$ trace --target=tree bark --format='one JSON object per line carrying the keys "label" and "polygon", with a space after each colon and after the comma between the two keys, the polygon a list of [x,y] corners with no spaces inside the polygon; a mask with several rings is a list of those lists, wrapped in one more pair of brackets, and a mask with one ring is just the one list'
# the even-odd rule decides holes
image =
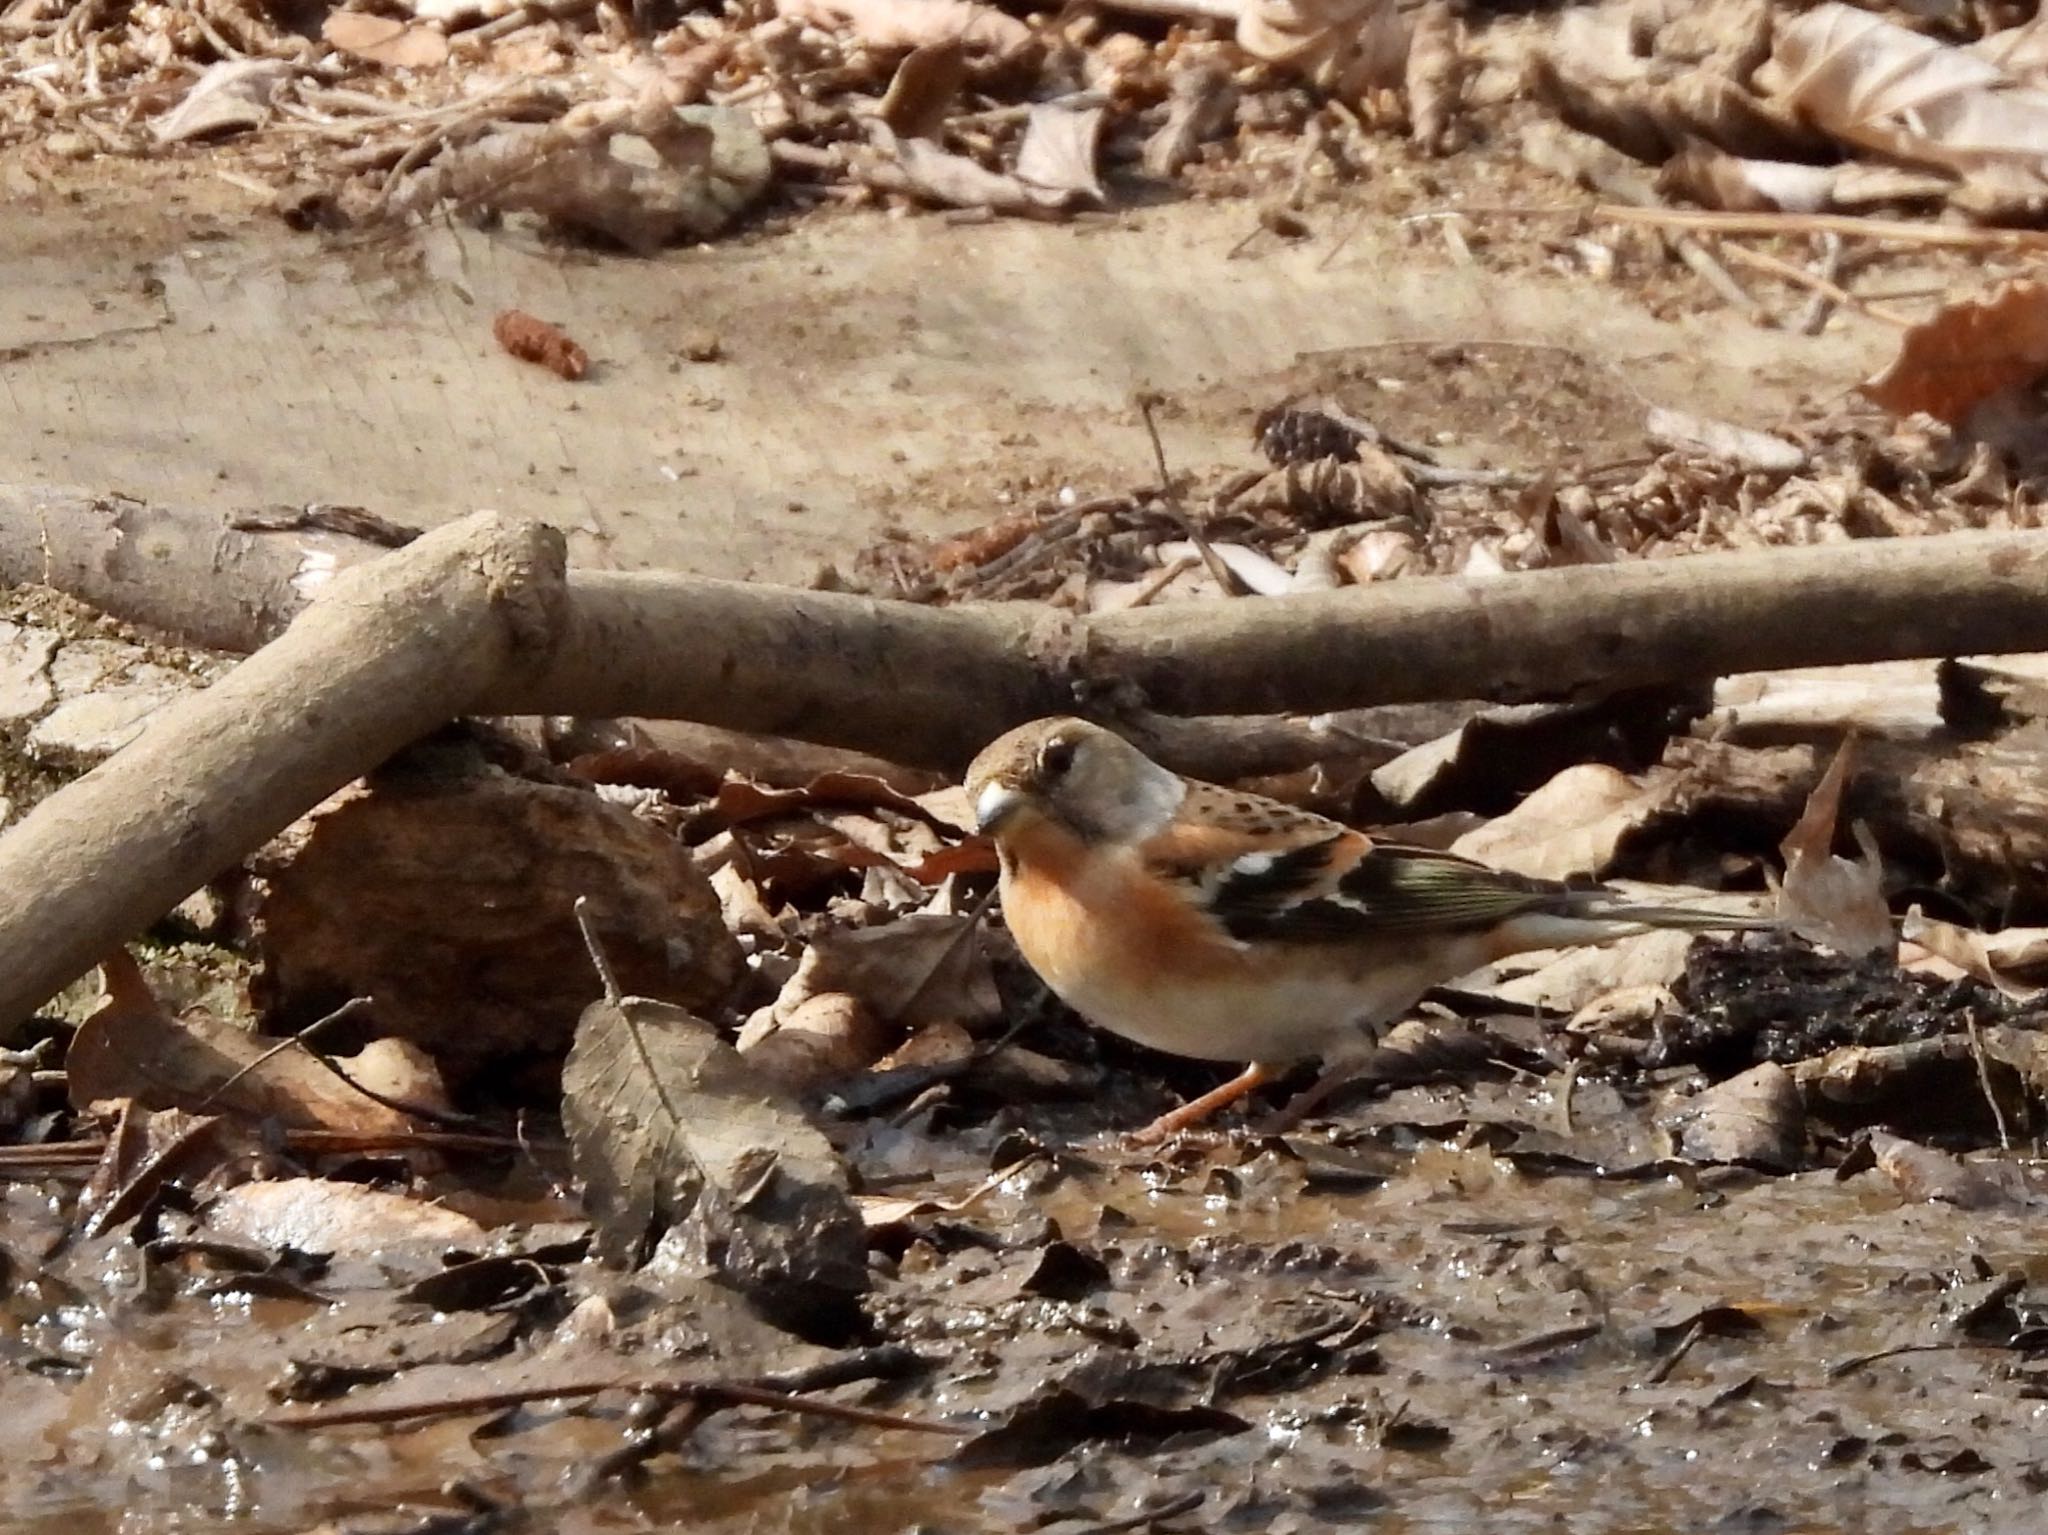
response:
{"label": "tree bark", "polygon": [[218,510],[148,503],[118,494],[99,495],[62,487],[0,485],[0,583],[47,585],[128,621],[176,634],[194,646],[245,653],[274,638],[339,571],[386,552],[413,534],[350,508],[294,509],[225,515]]}
{"label": "tree bark", "polygon": [[283,635],[210,687],[162,710],[131,745],[43,801],[0,837],[0,1023],[16,1021],[221,870],[241,860],[336,789],[373,768],[397,749],[462,712],[493,682],[522,668],[560,632],[565,546],[560,534],[536,523],[511,524],[482,513],[423,537],[409,549],[346,574]]}

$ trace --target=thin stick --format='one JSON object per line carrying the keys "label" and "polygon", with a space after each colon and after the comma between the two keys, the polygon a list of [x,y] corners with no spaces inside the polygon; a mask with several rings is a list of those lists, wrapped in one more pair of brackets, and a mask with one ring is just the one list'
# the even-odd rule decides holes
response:
{"label": "thin stick", "polygon": [[[208,1094],[192,1111],[198,1113],[206,1113],[243,1079],[279,1055],[297,1046],[304,1046],[313,1035],[359,1012],[369,1004],[370,999],[362,996],[350,999],[337,1009],[283,1038],[235,1071]],[[320,1060],[319,1056],[308,1049],[307,1053]]]}
{"label": "thin stick", "polygon": [[1201,556],[1210,574],[1225,594],[1234,594],[1240,589],[1236,579],[1182,505],[1174,488],[1162,441],[1153,413],[1157,398],[1149,393],[1139,395],[1138,404],[1153,451],[1162,496]]}
{"label": "thin stick", "polygon": [[1910,328],[1917,323],[1914,319],[1864,299],[1823,275],[1765,252],[1730,244],[1723,247],[1723,254],[1736,262],[1806,289],[1844,307],[1854,309],[1884,323],[1901,328]]}
{"label": "thin stick", "polygon": [[[1720,235],[1798,235],[1831,232],[1854,238],[1956,248],[2048,250],[2048,230],[1971,228],[1829,214],[1747,213],[1671,209],[1600,203],[1590,210],[1558,208],[1545,216],[1588,216],[1600,220]],[[1523,217],[1540,211],[1531,209]]]}
{"label": "thin stick", "polygon": [[2012,1149],[2012,1141],[2007,1120],[1992,1083],[1982,1039],[1974,1010],[1969,1010],[1964,1016],[1972,1056],[1980,1088],[1993,1117],[2001,1149],[2008,1152]]}
{"label": "thin stick", "polygon": [[355,1425],[397,1423],[421,1417],[498,1411],[538,1401],[590,1397],[610,1392],[647,1395],[719,1406],[750,1405],[826,1417],[873,1426],[958,1437],[970,1436],[972,1429],[810,1398],[754,1384],[617,1378],[565,1382],[449,1396],[408,1403],[368,1404],[276,1414],[262,1420],[272,1427],[314,1429]]}

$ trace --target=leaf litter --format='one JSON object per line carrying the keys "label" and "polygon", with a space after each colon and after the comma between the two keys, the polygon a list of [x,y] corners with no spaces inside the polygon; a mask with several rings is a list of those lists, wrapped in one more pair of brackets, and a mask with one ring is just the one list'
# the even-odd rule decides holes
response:
{"label": "leaf litter", "polygon": [[[1532,871],[1624,878],[1753,909],[1776,877],[1797,936],[1719,944],[1658,935],[1603,954],[1537,955],[1447,988],[1391,1036],[1351,1098],[1285,1138],[1235,1131],[1136,1154],[1108,1135],[1214,1077],[1085,1030],[1045,995],[977,903],[993,866],[963,807],[908,770],[755,739],[665,753],[636,725],[548,756],[482,734],[425,748],[281,839],[216,933],[263,956],[252,995],[159,1003],[120,968],[102,1013],[11,1060],[6,1246],[16,1421],[55,1452],[89,1441],[97,1482],[226,1510],[258,1485],[257,1527],[358,1526],[366,1455],[410,1528],[489,1527],[527,1504],[542,1517],[723,1527],[1316,1527],[1366,1518],[1477,1524],[1500,1486],[1590,1527],[1630,1506],[1688,1528],[1829,1518],[1844,1476],[1869,1487],[1872,1530],[1926,1528],[2025,1505],[2040,1476],[2025,1417],[2044,1384],[2032,1162],[2048,1109],[2037,974],[2039,749],[2025,686],[1933,678],[1904,687],[1865,671],[1591,710],[1282,722],[1295,746],[1259,785]],[[335,214],[368,230],[442,206],[519,211],[642,249],[719,228],[756,199],[935,204],[1043,218],[1120,204],[1139,173],[1210,187],[1279,129],[1334,164],[1391,126],[1433,154],[1547,114],[1555,163],[1639,214],[1864,208],[1900,213],[1847,234],[1882,246],[1930,208],[1981,221],[2025,210],[2038,27],[1903,25],[1842,7],[1588,5],[1560,22],[1377,4],[1204,6],[1166,25],[1096,14],[1051,23],[983,5],[801,5],[691,17],[635,52],[597,8],[390,7],[330,15],[319,44],[235,6],[176,16],[18,3],[0,15],[29,72],[0,89],[17,118],[56,112],[92,154],[212,141],[263,182],[311,165]],[[1404,440],[1354,370],[1304,368],[1248,417],[1240,466],[1010,508],[971,535],[870,549],[839,583],[934,602],[1032,595],[1081,611],[1967,528],[2040,526],[2041,494],[1984,401],[2031,412],[2025,282],[1945,302],[1856,405],[1748,424],[1645,404],[1625,453],[1500,467]],[[1613,208],[1573,212],[1558,260],[1625,266],[1642,231]],[[623,977],[604,986],[584,961],[571,906],[590,894]],[[397,1045],[426,1063],[411,1081],[372,1080],[365,1055]],[[254,1426],[319,1438],[285,1476]],[[1432,372],[1484,377],[1478,343],[1428,354]],[[1853,308],[1874,261],[1821,277]],[[1645,244],[1704,273],[1691,233]],[[963,1444],[936,1492],[932,1428]],[[1463,242],[1491,216],[1441,220]],[[1500,93],[1529,66],[1534,100]]]}

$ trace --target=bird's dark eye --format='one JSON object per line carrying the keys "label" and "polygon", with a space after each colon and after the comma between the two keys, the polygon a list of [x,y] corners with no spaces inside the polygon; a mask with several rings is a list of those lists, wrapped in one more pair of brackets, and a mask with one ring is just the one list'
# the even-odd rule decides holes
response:
{"label": "bird's dark eye", "polygon": [[1050,776],[1062,776],[1072,765],[1076,751],[1076,743],[1070,740],[1056,739],[1047,743],[1041,750],[1039,761],[1041,771]]}

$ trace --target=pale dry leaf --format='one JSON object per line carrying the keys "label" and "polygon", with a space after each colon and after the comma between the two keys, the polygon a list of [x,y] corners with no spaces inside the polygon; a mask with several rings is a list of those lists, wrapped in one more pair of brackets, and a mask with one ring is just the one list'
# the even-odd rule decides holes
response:
{"label": "pale dry leaf", "polygon": [[1057,103],[1040,103],[1031,107],[1015,165],[1015,177],[1030,186],[1100,204],[1107,200],[1097,167],[1100,137],[1107,110],[1100,106],[1075,108]]}
{"label": "pale dry leaf", "polygon": [[1057,217],[1074,205],[1080,195],[1070,189],[1054,190],[1029,184],[1012,175],[991,171],[972,158],[946,151],[922,139],[898,139],[878,122],[878,134],[893,157],[900,183],[890,179],[883,182],[942,205],[1029,217]]}
{"label": "pale dry leaf", "polygon": [[[1996,933],[1983,933],[1922,916],[1917,907],[1903,920],[1900,937],[1906,945],[1915,945],[1955,974],[1971,976],[1992,986],[2016,1002],[2029,1003],[2048,992],[2048,985],[2033,983],[2020,978],[2030,972],[2039,973],[2048,963],[2048,928],[2011,929]],[[1909,961],[1903,967],[1917,970],[1927,966],[1917,960]]]}
{"label": "pale dry leaf", "polygon": [[1861,855],[1851,860],[1832,853],[1842,798],[1854,757],[1855,737],[1846,738],[1811,793],[1800,818],[1779,845],[1787,866],[1778,893],[1778,915],[1801,937],[1851,956],[1896,951],[1897,938],[1883,890],[1883,862],[1868,827],[1859,821],[1853,830]]}
{"label": "pale dry leaf", "polygon": [[1283,65],[1312,83],[1346,100],[1362,101],[1373,92],[1401,86],[1410,48],[1409,24],[1393,0],[1245,0],[1237,17],[1236,42],[1247,54],[1266,63]]}
{"label": "pale dry leaf", "polygon": [[2048,152],[2048,92],[2025,87],[1983,54],[1946,44],[1844,3],[1825,3],[1779,25],[1772,58],[1756,75],[1757,89],[1842,140],[1913,163],[1939,165],[1967,175],[1996,165],[2036,174]]}
{"label": "pale dry leaf", "polygon": [[1183,50],[1169,84],[1167,118],[1145,143],[1141,160],[1148,175],[1170,179],[1197,157],[1203,145],[1224,135],[1236,116],[1239,94],[1227,63],[1211,54],[1192,54]]}
{"label": "pale dry leaf", "polygon": [[1412,17],[1410,42],[1404,75],[1412,140],[1426,151],[1436,153],[1448,148],[1448,130],[1459,106],[1464,79],[1461,28],[1448,0],[1428,0]]}
{"label": "pale dry leaf", "polygon": [[1887,205],[1940,203],[1958,184],[1950,173],[1851,163],[1823,165],[1736,156],[1695,141],[1665,162],[1658,172],[1658,191],[1725,211],[1777,211],[1810,213],[1828,210],[1853,211]]}
{"label": "pale dry leaf", "polygon": [[391,68],[424,69],[437,67],[448,59],[449,43],[443,31],[423,23],[353,11],[336,11],[329,14],[320,29],[325,42],[346,53]]}
{"label": "pale dry leaf", "polygon": [[2022,279],[2002,284],[1986,297],[1953,302],[1904,333],[1897,356],[1885,370],[1859,387],[1864,396],[1895,415],[1926,413],[1952,426],[1961,424],[1980,405],[1994,397],[2032,385],[2048,371],[2048,283]]}
{"label": "pale dry leaf", "polygon": [[1534,1008],[1549,1013],[1576,1015],[1597,1009],[1603,1000],[1623,993],[1665,991],[1684,974],[1686,957],[1698,935],[1666,928],[1601,946],[1529,953],[1491,967],[1479,977],[1460,981],[1458,990],[1476,993],[1509,1006]]}
{"label": "pale dry leaf", "polygon": [[688,1245],[768,1315],[794,1324],[844,1316],[866,1287],[865,1240],[849,1197],[847,1169],[821,1133],[707,1024],[679,1007],[610,993],[585,1010],[563,1072],[563,1116],[575,1168],[598,1226],[600,1250],[614,1262],[637,1263],[670,1228],[684,1228]]}
{"label": "pale dry leaf", "polygon": [[[1285,595],[1291,588],[1292,577],[1285,567],[1261,552],[1241,543],[1211,541],[1208,546],[1225,568],[1251,593],[1264,596]],[[1201,551],[1192,541],[1167,541],[1158,546],[1158,556],[1167,563],[1190,557],[1201,558]]]}
{"label": "pale dry leaf", "polygon": [[294,66],[283,60],[248,58],[215,62],[197,79],[176,106],[155,120],[150,131],[160,144],[178,143],[261,127],[271,116],[273,99],[281,85],[294,74]]}
{"label": "pale dry leaf", "polygon": [[1987,1209],[2014,1202],[2019,1191],[2005,1187],[1991,1170],[1968,1163],[1947,1152],[1881,1131],[1870,1132],[1869,1149],[1878,1170],[1910,1201],[1944,1203],[1967,1209]]}
{"label": "pale dry leaf", "polygon": [[2013,78],[2029,85],[2048,84],[2048,15],[2036,15],[2033,19],[1986,35],[1966,46],[1968,50],[1989,61]]}
{"label": "pale dry leaf", "polygon": [[1652,407],[1647,416],[1644,433],[1653,445],[1707,458],[1743,470],[1775,474],[1795,473],[1807,466],[1808,454],[1803,448],[1771,434],[1723,421],[1661,407]]}
{"label": "pale dry leaf", "polygon": [[777,14],[831,31],[849,33],[855,41],[870,48],[910,50],[933,44],[958,44],[973,50],[1009,54],[1029,44],[1033,33],[1026,24],[994,8],[967,0],[777,0]]}
{"label": "pale dry leaf", "polygon": [[406,1243],[440,1244],[480,1251],[486,1241],[485,1229],[468,1215],[406,1195],[328,1179],[296,1178],[241,1184],[222,1193],[204,1212],[208,1230],[258,1246],[373,1260],[385,1250]]}
{"label": "pale dry leaf", "polygon": [[1654,770],[1640,781],[1609,766],[1588,763],[1565,769],[1509,812],[1456,839],[1451,851],[1515,872],[1549,878],[1602,874],[1610,867],[1623,840],[1661,815],[1670,804],[1676,779],[1669,773]]}

